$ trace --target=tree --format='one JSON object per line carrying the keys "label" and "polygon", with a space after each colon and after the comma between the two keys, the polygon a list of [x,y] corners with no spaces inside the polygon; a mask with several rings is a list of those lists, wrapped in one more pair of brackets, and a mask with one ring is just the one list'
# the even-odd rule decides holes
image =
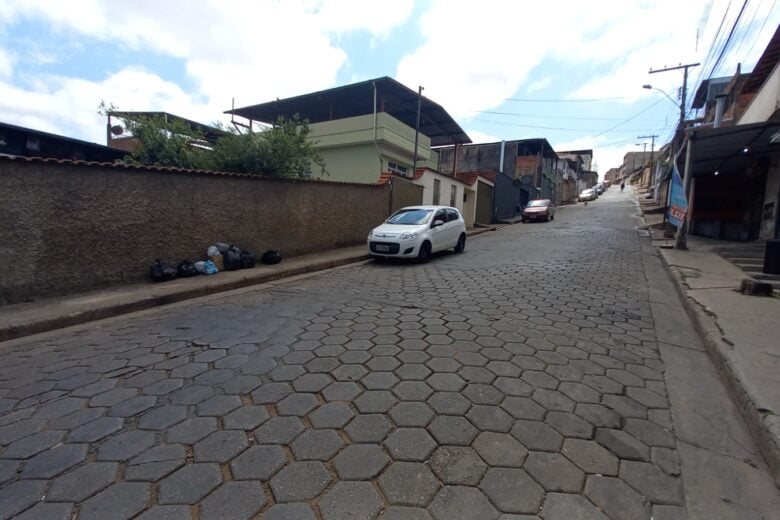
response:
{"label": "tree", "polygon": [[154,165],[193,169],[207,169],[210,162],[209,151],[205,144],[206,142],[201,134],[184,123],[177,121],[167,121],[161,117],[141,117],[132,119],[124,119],[125,126],[139,142],[125,161],[136,164]]}
{"label": "tree", "polygon": [[213,168],[222,171],[257,173],[274,176],[303,178],[310,175],[312,163],[321,169],[321,173],[326,173],[324,161],[317,151],[315,145],[308,137],[310,132],[307,121],[295,116],[290,119],[280,118],[275,125],[262,131],[241,134],[233,130],[216,141],[211,156]]}
{"label": "tree", "polygon": [[[308,137],[310,133],[308,122],[296,116],[289,119],[281,118],[271,127],[258,132],[240,133],[235,129],[217,125],[224,133],[215,140],[209,141],[198,131],[183,122],[159,117],[145,117],[121,118],[125,126],[139,142],[125,161],[129,163],[256,174],[261,175],[304,178],[310,176],[312,164],[316,165],[325,174],[325,165],[314,144]],[[116,110],[114,106],[101,103],[100,109],[103,113]]]}

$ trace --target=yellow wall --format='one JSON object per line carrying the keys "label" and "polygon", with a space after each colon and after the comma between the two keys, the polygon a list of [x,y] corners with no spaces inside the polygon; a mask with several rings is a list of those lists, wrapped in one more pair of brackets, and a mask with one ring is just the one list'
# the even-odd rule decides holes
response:
{"label": "yellow wall", "polygon": [[[312,165],[312,177],[347,182],[376,183],[383,171],[387,171],[387,162],[391,161],[407,167],[411,173],[413,161],[415,130],[386,113],[377,113],[376,144],[374,142],[374,114],[310,124],[310,137],[315,143],[326,164],[329,175],[321,176],[318,166]],[[425,166],[437,168],[438,152],[430,149],[430,138],[420,133],[418,144],[418,167]],[[382,158],[382,163],[380,168],[380,154]]]}

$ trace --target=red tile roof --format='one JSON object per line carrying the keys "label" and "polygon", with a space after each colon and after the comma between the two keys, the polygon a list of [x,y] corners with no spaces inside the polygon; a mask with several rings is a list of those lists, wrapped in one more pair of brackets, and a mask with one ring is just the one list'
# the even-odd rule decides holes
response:
{"label": "red tile roof", "polygon": [[269,180],[285,182],[300,182],[330,184],[340,184],[366,186],[377,186],[373,184],[350,182],[345,182],[317,179],[283,177],[254,174],[205,170],[149,165],[140,165],[117,162],[99,162],[78,160],[20,156],[0,154],[0,161],[9,161],[40,163],[50,163],[75,166],[97,167],[122,170],[185,174],[236,177]]}

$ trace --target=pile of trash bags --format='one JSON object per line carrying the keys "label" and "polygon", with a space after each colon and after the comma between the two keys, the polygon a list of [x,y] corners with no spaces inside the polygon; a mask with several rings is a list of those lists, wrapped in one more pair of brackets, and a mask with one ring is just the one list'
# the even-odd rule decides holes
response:
{"label": "pile of trash bags", "polygon": [[[150,267],[150,275],[153,281],[162,282],[180,278],[190,277],[200,275],[212,275],[222,271],[230,271],[256,267],[256,256],[249,251],[243,250],[238,246],[218,242],[208,247],[206,253],[208,259],[194,262],[183,260],[175,267],[164,261],[157,259]],[[278,251],[269,250],[260,258],[264,264],[277,264],[281,262],[282,256]]]}

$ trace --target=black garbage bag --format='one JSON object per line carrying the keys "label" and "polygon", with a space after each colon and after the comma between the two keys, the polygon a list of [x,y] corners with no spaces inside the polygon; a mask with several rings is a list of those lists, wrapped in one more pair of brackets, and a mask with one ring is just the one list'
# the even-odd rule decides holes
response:
{"label": "black garbage bag", "polygon": [[255,256],[253,253],[246,251],[242,251],[240,257],[241,255],[241,260],[243,268],[254,268],[256,265],[256,261]]}
{"label": "black garbage bag", "polygon": [[282,255],[277,251],[273,250],[269,250],[263,254],[262,258],[262,262],[266,264],[276,264],[280,263],[282,259]]}
{"label": "black garbage bag", "polygon": [[228,271],[242,269],[243,265],[241,257],[241,250],[235,246],[230,246],[223,254],[224,269]]}
{"label": "black garbage bag", "polygon": [[158,282],[168,281],[177,278],[177,270],[167,263],[160,260],[161,259],[156,259],[155,263],[150,266],[150,275],[153,281]]}
{"label": "black garbage bag", "polygon": [[213,245],[218,248],[219,253],[224,254],[231,246],[225,243],[219,242],[218,242]]}
{"label": "black garbage bag", "polygon": [[193,263],[187,260],[182,260],[178,265],[177,269],[177,273],[178,277],[189,277],[196,276],[200,274],[198,270]]}

